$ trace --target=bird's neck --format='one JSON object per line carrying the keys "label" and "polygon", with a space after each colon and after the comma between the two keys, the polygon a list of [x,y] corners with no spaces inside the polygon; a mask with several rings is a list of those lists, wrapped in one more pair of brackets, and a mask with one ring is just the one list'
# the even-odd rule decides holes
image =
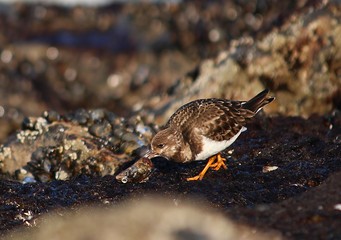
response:
{"label": "bird's neck", "polygon": [[190,147],[190,144],[187,142],[181,137],[177,137],[177,150],[173,157],[173,159],[177,162],[187,162],[193,160],[195,157]]}

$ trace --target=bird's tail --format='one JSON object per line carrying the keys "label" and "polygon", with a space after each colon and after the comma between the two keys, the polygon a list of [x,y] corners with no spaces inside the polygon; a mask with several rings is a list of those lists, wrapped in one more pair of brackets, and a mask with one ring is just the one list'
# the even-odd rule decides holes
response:
{"label": "bird's tail", "polygon": [[268,104],[274,100],[276,98],[267,96],[269,92],[269,90],[267,89],[265,89],[254,97],[248,101],[242,104],[243,106],[243,108],[250,110],[255,113],[256,113],[262,109],[262,107]]}

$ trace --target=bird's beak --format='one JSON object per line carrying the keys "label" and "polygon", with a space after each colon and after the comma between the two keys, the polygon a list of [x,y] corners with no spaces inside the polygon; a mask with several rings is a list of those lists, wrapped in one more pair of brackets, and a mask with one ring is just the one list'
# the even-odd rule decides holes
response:
{"label": "bird's beak", "polygon": [[146,157],[150,159],[156,157],[160,156],[159,155],[155,153],[150,149],[151,150],[147,150],[149,151],[145,153],[144,157]]}

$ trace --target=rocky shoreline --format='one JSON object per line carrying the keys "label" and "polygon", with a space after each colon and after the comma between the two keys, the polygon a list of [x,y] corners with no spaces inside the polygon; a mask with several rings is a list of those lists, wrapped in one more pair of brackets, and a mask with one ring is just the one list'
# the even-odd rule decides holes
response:
{"label": "rocky shoreline", "polygon": [[[340,4],[336,1],[298,1],[291,5],[282,1],[257,1],[257,4],[228,1],[223,4],[215,3],[141,4],[115,4],[104,7],[83,7],[65,8],[53,6],[16,4],[0,6],[14,13],[9,16],[5,10],[0,15],[0,24],[7,27],[0,32],[0,174],[0,236],[6,239],[43,239],[57,237],[63,232],[66,239],[82,239],[83,235],[100,237],[125,236],[132,239],[147,228],[152,236],[162,236],[166,239],[220,239],[223,235],[236,239],[341,239],[341,174],[341,100],[340,61],[341,57]],[[193,99],[211,97],[223,97],[239,100],[247,99],[264,88],[269,88],[276,98],[275,102],[248,124],[248,130],[223,154],[227,159],[228,170],[210,171],[203,181],[187,182],[186,178],[199,172],[205,163],[178,164],[161,158],[147,160],[142,157],[152,137],[179,106]],[[203,222],[216,220],[215,228],[205,228]],[[161,215],[177,216],[178,222],[169,217],[155,221]],[[119,230],[131,226],[133,231],[127,233]]]}

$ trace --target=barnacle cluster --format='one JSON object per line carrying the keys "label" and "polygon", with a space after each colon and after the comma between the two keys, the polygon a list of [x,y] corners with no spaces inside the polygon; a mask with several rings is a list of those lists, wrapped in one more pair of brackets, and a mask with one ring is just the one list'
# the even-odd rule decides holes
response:
{"label": "barnacle cluster", "polygon": [[[31,117],[25,118],[22,124],[22,128],[16,134],[0,147],[0,171],[16,179],[24,182],[37,181],[47,182],[54,179],[65,180],[81,174],[87,174],[96,176],[100,176],[117,174],[121,167],[125,164],[139,158],[139,148],[146,148],[155,132],[155,126],[145,123],[140,115],[136,115],[127,119],[118,116],[111,112],[103,109],[97,109],[89,110],[79,109],[64,115],[61,115],[54,111],[45,111],[41,117]],[[133,167],[135,172],[141,172],[139,166],[143,167],[142,176],[141,173],[137,179],[136,175],[127,175],[130,181],[143,181],[151,171],[152,164],[141,164],[138,162]],[[149,169],[145,170],[147,165]]]}

